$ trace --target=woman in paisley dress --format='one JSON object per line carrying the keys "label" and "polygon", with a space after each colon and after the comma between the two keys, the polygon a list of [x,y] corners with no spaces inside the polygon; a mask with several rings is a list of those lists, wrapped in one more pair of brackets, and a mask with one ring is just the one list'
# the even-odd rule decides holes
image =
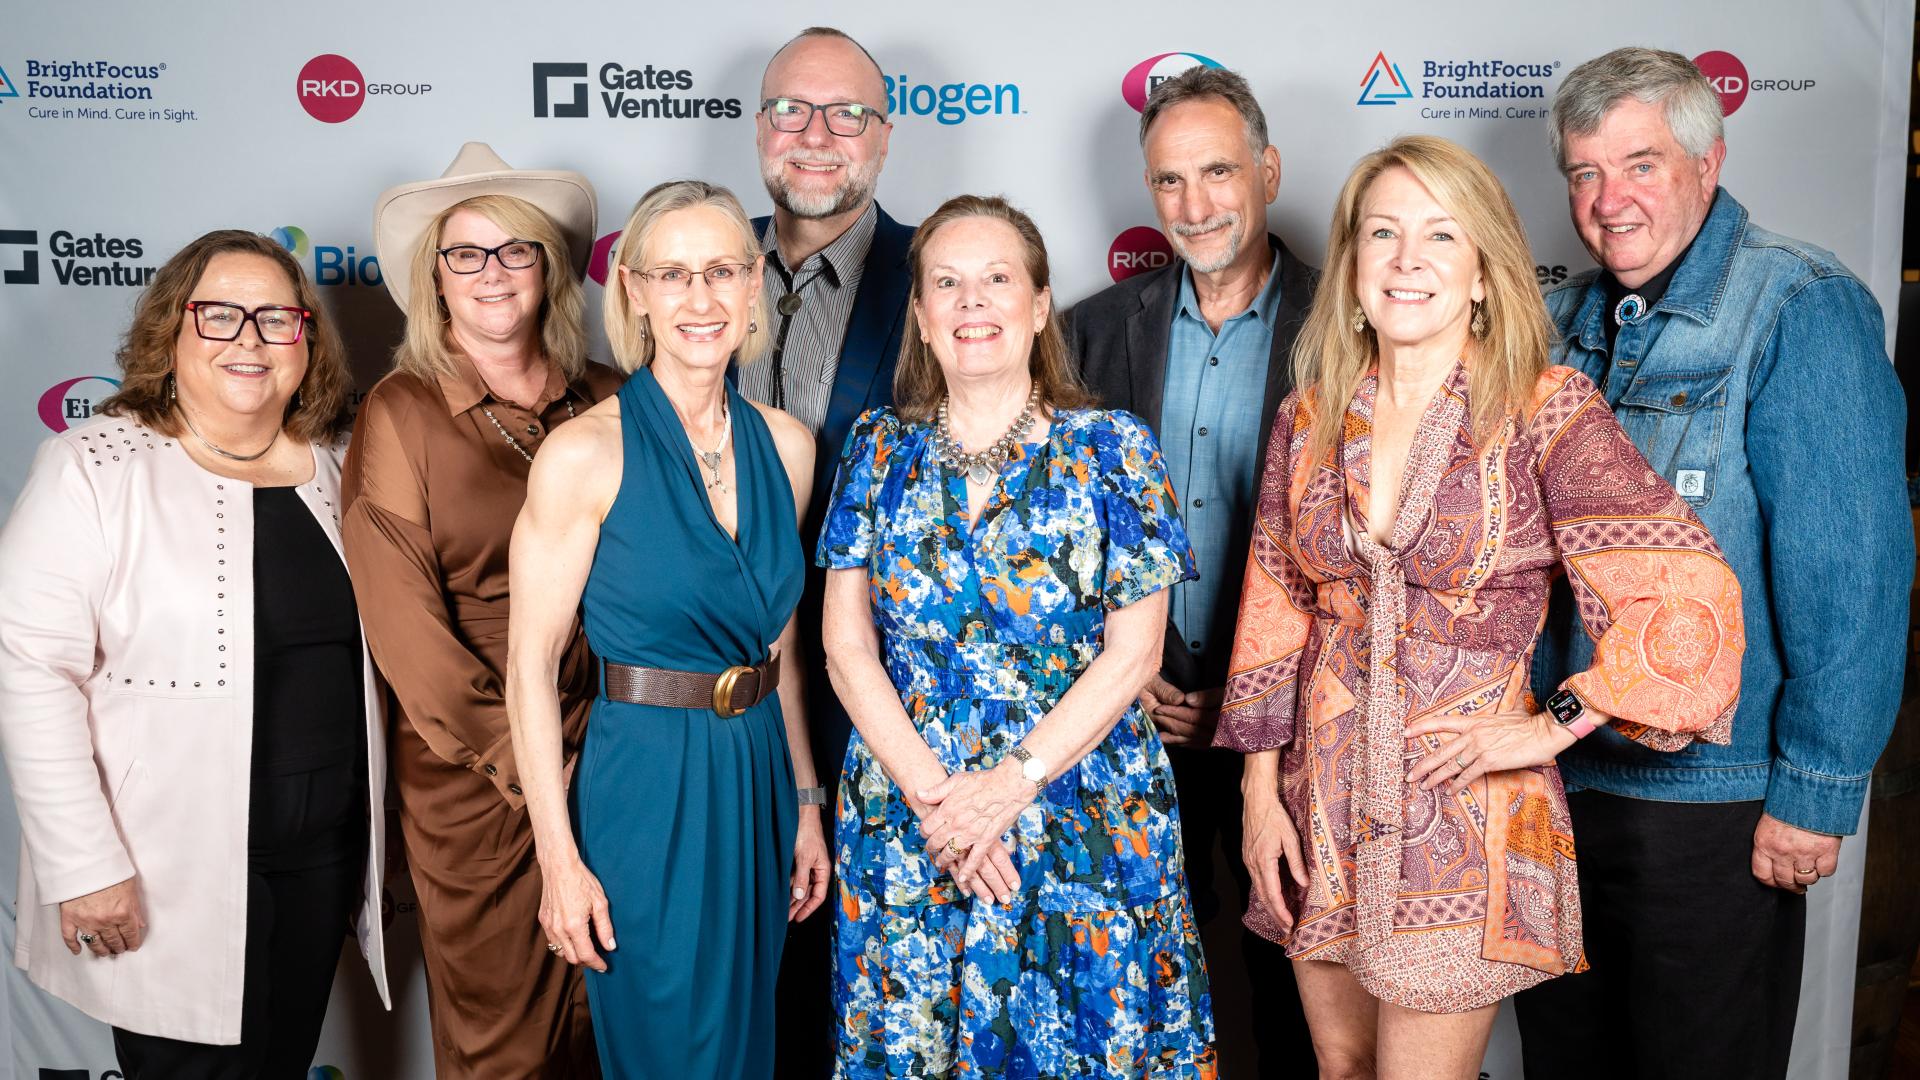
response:
{"label": "woman in paisley dress", "polygon": [[1169,586],[1196,573],[1155,439],[1135,416],[1096,409],[1075,379],[1052,309],[1046,249],[1031,219],[997,198],[953,198],[920,227],[911,250],[912,302],[892,408],[870,411],[850,432],[817,553],[828,572],[825,625],[829,673],[857,728],[846,757],[836,821],[838,1077],[1213,1077],[1216,1071],[1207,977],[1186,887],[1171,766],[1136,696],[1158,660]]}
{"label": "woman in paisley dress", "polygon": [[[1475,1077],[1500,998],[1583,965],[1574,844],[1554,755],[1600,725],[1660,752],[1729,739],[1744,645],[1738,585],[1705,528],[1633,447],[1586,376],[1547,363],[1550,330],[1521,223],[1497,178],[1471,153],[1443,139],[1414,135],[1360,160],[1335,207],[1326,274],[1295,352],[1297,387],[1275,416],[1218,743],[1247,753],[1244,852],[1256,891],[1248,926],[1284,945],[1294,965],[1323,1076]],[[1553,574],[1565,572],[1597,649],[1595,662],[1537,706],[1528,688],[1529,661]]]}

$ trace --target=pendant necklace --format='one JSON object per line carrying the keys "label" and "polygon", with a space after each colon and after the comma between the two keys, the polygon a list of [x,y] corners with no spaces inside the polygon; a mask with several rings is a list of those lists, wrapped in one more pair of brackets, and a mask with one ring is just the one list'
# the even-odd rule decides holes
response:
{"label": "pendant necklace", "polygon": [[982,486],[990,485],[1011,457],[1012,453],[1034,422],[1040,389],[1035,382],[1023,411],[1006,432],[985,450],[970,454],[963,451],[959,442],[952,434],[949,416],[950,394],[942,400],[937,413],[937,434],[942,462],[966,475],[969,481]]}
{"label": "pendant necklace", "polygon": [[[508,445],[518,452],[530,465],[533,460],[533,455],[517,440],[511,435],[486,406],[482,405],[481,410],[483,414],[493,425]],[[576,414],[572,403],[569,398],[564,404],[570,419],[575,418]]]}
{"label": "pendant necklace", "polygon": [[688,433],[688,438],[701,463],[711,473],[711,478],[705,485],[708,490],[716,490],[723,494],[730,494],[732,489],[720,479],[720,468],[725,450],[731,439],[731,427],[727,402],[724,396],[721,403],[721,417],[724,430],[721,439],[716,447],[710,451],[700,448],[698,444],[693,442],[691,432]]}

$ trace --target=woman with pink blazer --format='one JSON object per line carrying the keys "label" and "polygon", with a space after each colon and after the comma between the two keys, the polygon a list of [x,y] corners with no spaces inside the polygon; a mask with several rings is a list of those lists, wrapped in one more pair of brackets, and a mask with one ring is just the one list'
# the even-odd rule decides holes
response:
{"label": "woman with pink blazer", "polygon": [[381,930],[385,755],[377,692],[339,546],[339,463],[350,381],[342,352],[318,320],[316,292],[277,243],[250,232],[215,231],[175,254],[142,295],[120,356],[124,382],[95,418],[46,441],[0,538],[0,740],[24,832],[15,959],[37,985],[114,1027],[116,1051],[127,1078],[302,1076],[310,1064],[345,934],[354,931],[383,998],[387,997]]}

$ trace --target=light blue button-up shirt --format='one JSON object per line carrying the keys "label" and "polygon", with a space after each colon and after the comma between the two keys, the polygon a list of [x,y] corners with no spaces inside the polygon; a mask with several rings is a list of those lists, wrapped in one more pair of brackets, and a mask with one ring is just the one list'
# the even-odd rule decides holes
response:
{"label": "light blue button-up shirt", "polygon": [[1180,292],[1171,326],[1161,418],[1157,434],[1200,569],[1200,578],[1174,586],[1171,598],[1171,618],[1190,649],[1197,654],[1229,646],[1235,612],[1218,610],[1222,588],[1245,568],[1226,565],[1231,538],[1250,531],[1256,505],[1263,406],[1275,324],[1281,297],[1279,258],[1276,253],[1266,284],[1249,309],[1223,322],[1217,335],[1203,318],[1189,271],[1182,270]]}

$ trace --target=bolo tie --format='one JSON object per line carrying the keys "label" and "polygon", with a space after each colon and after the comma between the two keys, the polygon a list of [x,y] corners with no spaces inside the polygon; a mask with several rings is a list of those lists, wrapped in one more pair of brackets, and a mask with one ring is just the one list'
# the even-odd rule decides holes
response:
{"label": "bolo tie", "polygon": [[793,316],[805,305],[801,292],[825,273],[825,264],[796,287],[793,274],[789,272],[779,258],[775,257],[767,262],[779,276],[788,290],[775,305],[780,319],[771,356],[771,374],[770,404],[777,409],[786,409],[786,397],[783,360],[785,347]]}
{"label": "bolo tie", "polygon": [[1636,320],[1647,311],[1647,304],[1644,298],[1637,293],[1630,293],[1619,301],[1612,313],[1617,326],[1623,326]]}

